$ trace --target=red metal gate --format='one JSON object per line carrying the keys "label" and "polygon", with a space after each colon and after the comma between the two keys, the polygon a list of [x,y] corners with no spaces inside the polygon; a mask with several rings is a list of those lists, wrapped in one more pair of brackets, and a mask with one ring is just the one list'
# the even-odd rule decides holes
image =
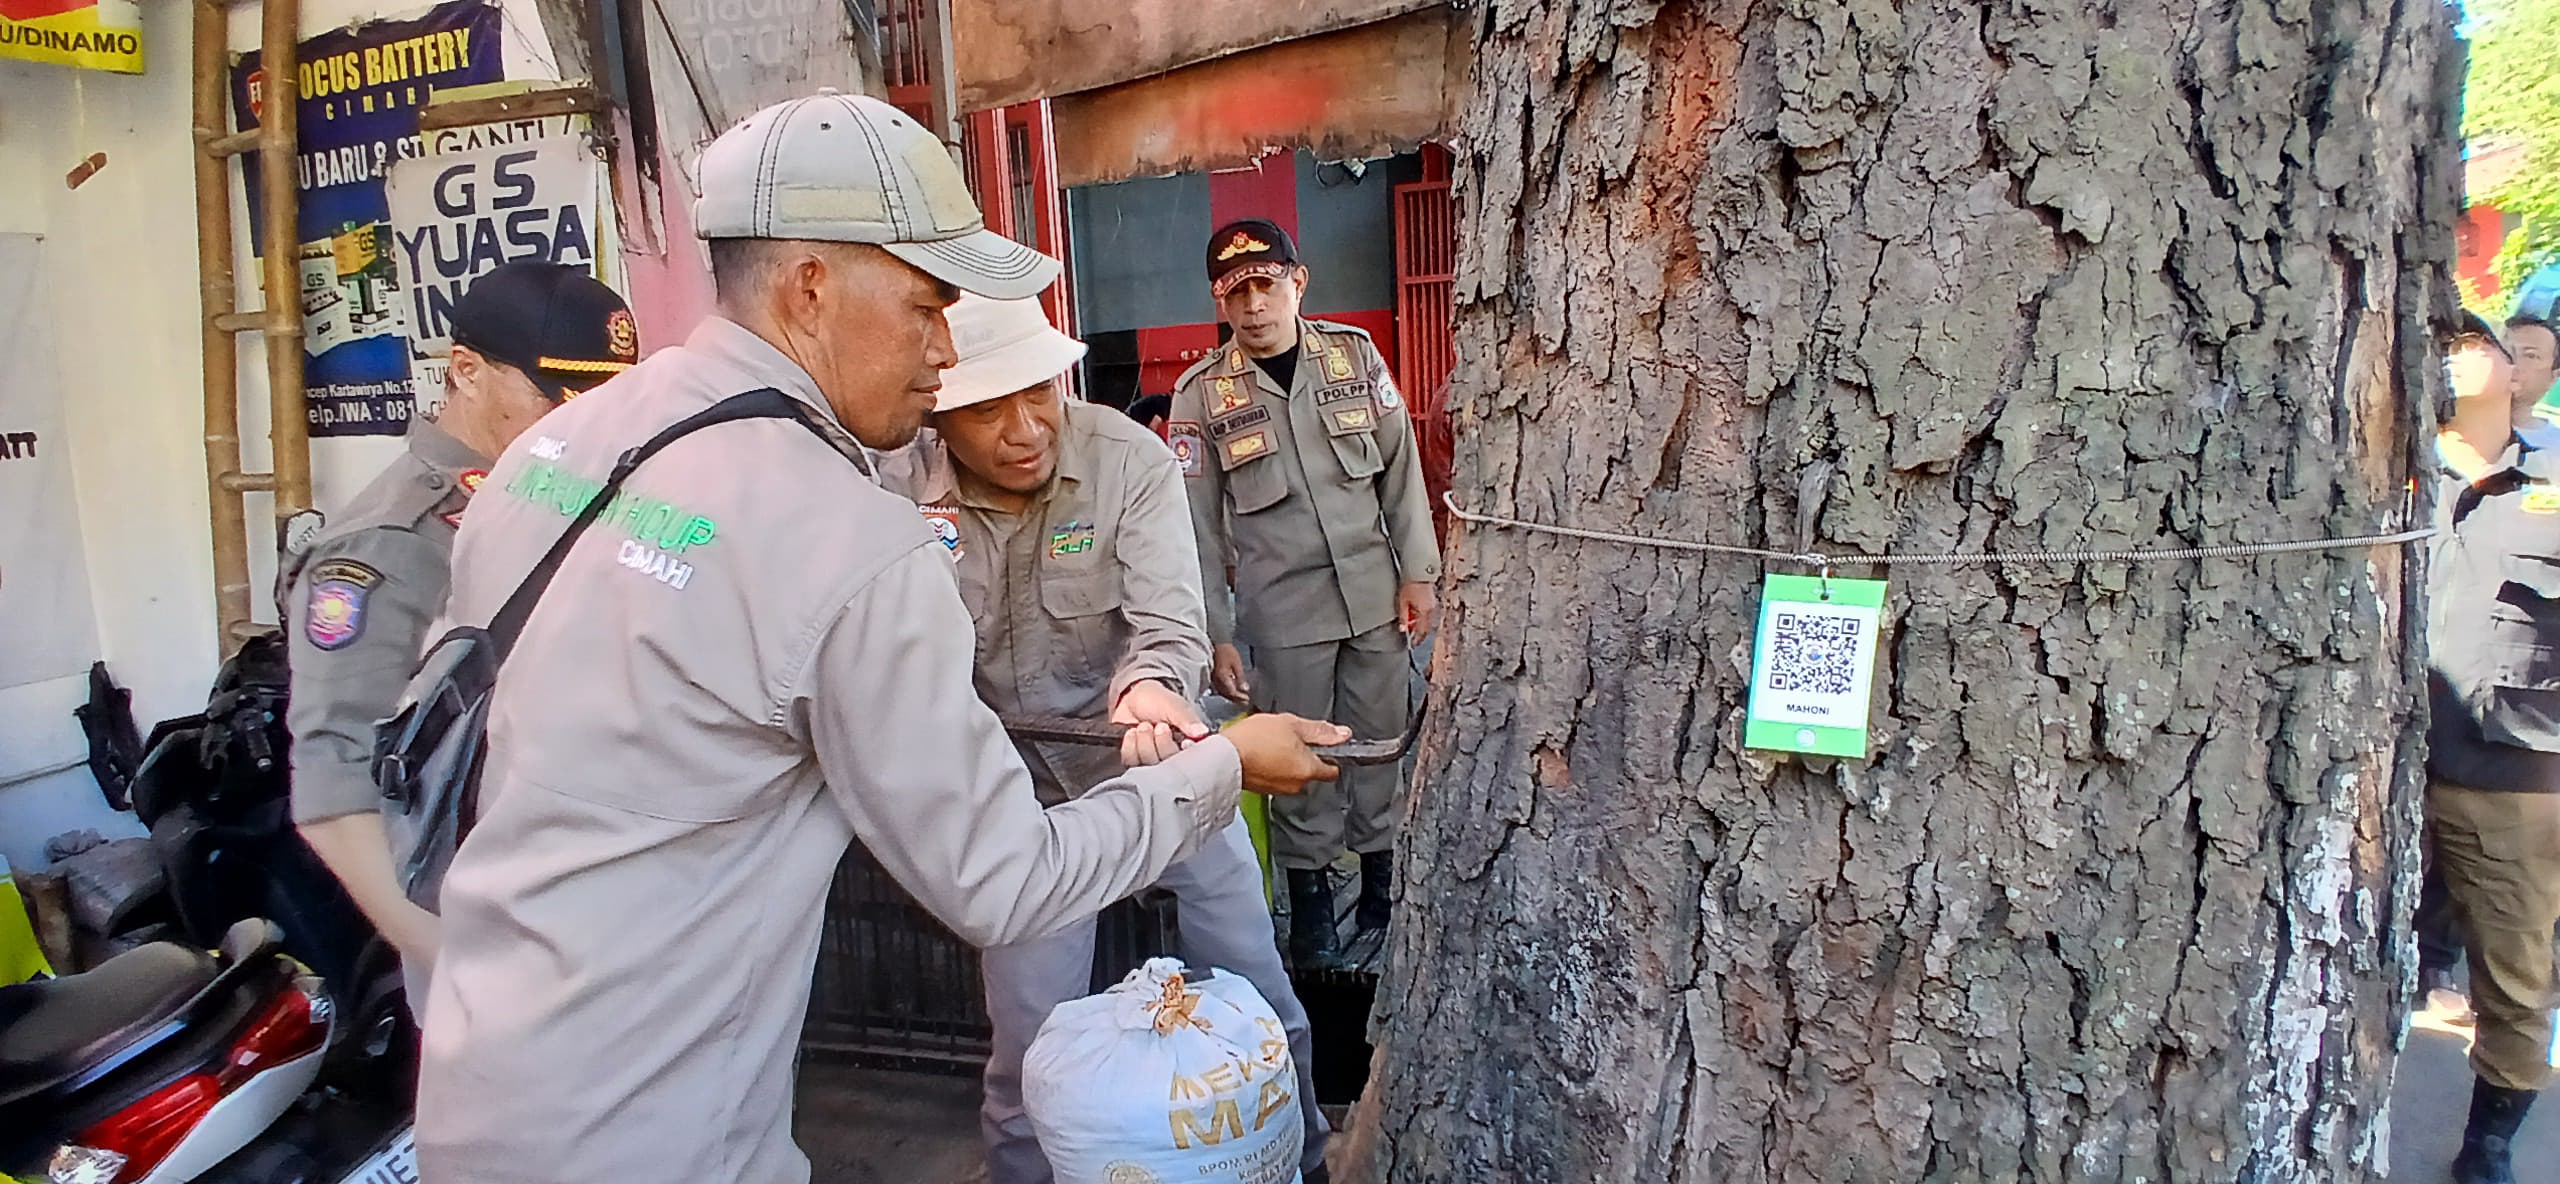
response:
{"label": "red metal gate", "polygon": [[1436,526],[1445,542],[1447,526],[1442,498],[1450,484],[1455,440],[1446,403],[1448,381],[1454,368],[1453,305],[1455,239],[1454,206],[1443,155],[1426,149],[1426,175],[1437,173],[1440,178],[1395,187],[1394,223],[1397,278],[1397,383],[1407,396],[1416,428]]}
{"label": "red metal gate", "polygon": [[[1063,192],[1057,183],[1054,127],[1046,98],[969,115],[962,124],[962,152],[967,178],[990,229],[1059,258],[1066,259]],[[1064,275],[1039,297],[1055,325],[1068,334],[1075,334],[1072,304],[1067,298],[1069,278]]]}
{"label": "red metal gate", "polygon": [[929,128],[940,128],[936,63],[939,59],[939,32],[933,0],[886,0],[879,9],[881,55],[888,99]]}

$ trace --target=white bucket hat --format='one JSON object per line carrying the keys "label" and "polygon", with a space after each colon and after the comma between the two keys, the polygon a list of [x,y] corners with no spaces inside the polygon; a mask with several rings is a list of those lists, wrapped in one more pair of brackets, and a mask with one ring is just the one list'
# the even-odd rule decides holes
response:
{"label": "white bucket hat", "polygon": [[1049,286],[1062,271],[1059,261],[987,229],[957,164],[939,139],[897,108],[868,96],[825,92],[763,108],[714,140],[703,152],[699,166],[701,194],[694,207],[696,234],[703,239],[760,238],[876,244],[904,261],[964,291],[1001,299],[1035,295]]}
{"label": "white bucket hat", "polygon": [[1087,345],[1054,329],[1037,299],[993,300],[966,293],[946,312],[959,362],[943,373],[935,411],[945,412],[999,398],[1035,386],[1063,374],[1086,355]]}

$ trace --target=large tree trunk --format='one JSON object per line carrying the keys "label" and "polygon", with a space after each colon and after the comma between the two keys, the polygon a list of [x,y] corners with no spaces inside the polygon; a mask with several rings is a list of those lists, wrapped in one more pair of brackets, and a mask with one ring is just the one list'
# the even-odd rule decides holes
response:
{"label": "large tree trunk", "polygon": [[[2232,560],[1892,569],[1869,762],[1779,760],[1738,746],[1760,564],[1471,526],[1455,544],[1432,700],[1357,1162],[1386,1182],[2357,1181],[2379,1175],[2407,985],[2422,703],[2418,549],[2373,548]],[[1460,169],[1458,496],[1472,508],[1551,522],[1830,553],[2177,546],[2359,534],[2397,528],[2411,476],[2430,472],[2430,320],[2449,311],[2455,47],[2439,0],[1722,0],[1492,0],[1481,7]]]}

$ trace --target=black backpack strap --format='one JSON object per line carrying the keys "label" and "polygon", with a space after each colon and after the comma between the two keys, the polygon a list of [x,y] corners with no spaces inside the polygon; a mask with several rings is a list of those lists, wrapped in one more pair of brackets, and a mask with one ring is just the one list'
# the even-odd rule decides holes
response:
{"label": "black backpack strap", "polygon": [[737,394],[667,427],[642,444],[623,452],[602,486],[497,612],[487,627],[497,661],[503,662],[554,575],[588,527],[600,517],[630,474],[641,464],[680,438],[712,425],[747,419],[791,419],[824,439],[824,435],[797,400],[772,387]]}

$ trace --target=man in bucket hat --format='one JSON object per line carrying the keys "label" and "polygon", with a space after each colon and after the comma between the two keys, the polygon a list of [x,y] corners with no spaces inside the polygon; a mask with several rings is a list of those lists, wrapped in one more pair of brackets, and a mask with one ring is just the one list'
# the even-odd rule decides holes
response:
{"label": "man in bucket hat", "polygon": [[1201,740],[1044,812],[1020,758],[972,686],[972,631],[945,552],[910,503],[878,487],[871,455],[914,438],[954,357],[944,310],[964,290],[1009,299],[1039,292],[1059,264],[985,230],[954,163],[938,140],[896,109],[864,97],[824,94],[761,110],[705,149],[695,224],[710,243],[720,316],[527,432],[495,465],[457,544],[449,622],[490,623],[627,451],[717,407],[782,409],[704,426],[642,463],[561,562],[497,675],[475,828],[458,849],[441,889],[443,943],[426,1012],[417,1135],[425,1178],[452,1181],[804,1181],[809,1165],[790,1139],[792,1072],[831,877],[854,835],[919,902],[974,944],[1018,943],[1080,922],[1223,833],[1242,787],[1286,793],[1329,773],[1306,745],[1340,741],[1343,730],[1293,719]]}
{"label": "man in bucket hat", "polygon": [[[929,434],[888,464],[888,485],[915,500],[949,555],[976,629],[978,694],[999,713],[1109,719],[1135,725],[1120,750],[1049,744],[1022,744],[1042,804],[1069,801],[1082,787],[1174,755],[1176,739],[1209,734],[1196,703],[1210,658],[1197,562],[1180,464],[1162,439],[1121,413],[1069,397],[1064,378],[1086,347],[1052,327],[1037,300],[996,301],[965,295],[948,314],[959,362],[946,373]],[[1327,1125],[1314,1097],[1308,1021],[1279,957],[1249,831],[1240,816],[1158,881],[1178,899],[1183,961],[1241,975],[1271,1004],[1288,1037],[1306,1131],[1300,1162],[1307,1181],[1324,1181]],[[981,1112],[991,1184],[1047,1184],[1053,1176],[1022,1105],[1023,1055],[1056,1005],[1086,995],[1094,965],[1095,925],[1088,919],[1051,936],[987,948],[982,967],[993,1034]]]}

